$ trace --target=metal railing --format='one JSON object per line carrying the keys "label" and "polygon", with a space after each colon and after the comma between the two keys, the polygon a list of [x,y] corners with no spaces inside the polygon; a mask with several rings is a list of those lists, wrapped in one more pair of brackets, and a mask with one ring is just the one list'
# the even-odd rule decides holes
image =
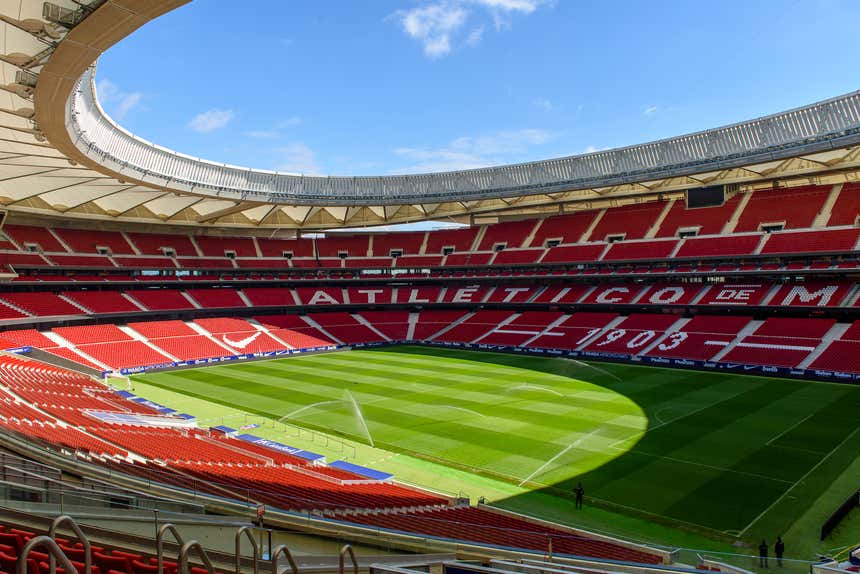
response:
{"label": "metal railing", "polygon": [[80,482],[72,483],[64,480],[59,469],[37,462],[6,453],[0,453],[0,500],[12,505],[34,507],[41,504],[45,508],[55,508],[62,515],[66,509],[75,508],[122,510],[150,512],[157,509],[167,512],[186,513],[203,513],[203,505],[186,501],[157,496],[114,485],[95,479],[83,477]]}
{"label": "metal railing", "polygon": [[[65,573],[80,572],[73,561],[66,555],[55,540],[58,530],[62,527],[72,532],[82,547],[84,553],[83,572],[90,572],[92,564],[92,547],[88,538],[76,521],[70,515],[60,515],[53,520],[46,535],[36,536],[26,543],[20,553],[17,563],[17,574],[27,574],[27,561],[32,551],[41,548],[46,549],[49,556],[48,574],[56,574],[58,561]],[[164,536],[167,532],[173,536],[179,547],[177,562],[180,574],[189,574],[189,563],[193,552],[197,554],[202,565],[209,574],[215,574],[215,567],[208,553],[197,540],[185,541],[177,529],[168,522],[159,528],[156,539],[157,566],[159,574],[164,571]],[[254,574],[258,573],[259,551],[250,529],[243,527],[236,531],[235,574],[241,574],[241,558],[240,538],[246,534],[251,541],[254,549],[251,565]],[[278,548],[279,554],[272,559],[273,573],[278,571],[278,556],[283,553],[289,561],[293,574],[298,574],[298,568],[288,548],[282,545]]]}
{"label": "metal railing", "polygon": [[291,569],[292,574],[298,574],[298,567],[291,552],[287,546],[282,544],[278,546],[271,551],[271,574],[278,574],[279,572],[280,557],[283,556],[286,558]]}
{"label": "metal railing", "polygon": [[[92,559],[91,544],[86,536],[71,516],[65,515],[60,515],[53,520],[48,532],[48,537],[53,540],[55,538],[57,529],[61,525],[66,525],[74,533],[84,550],[84,572],[88,574],[93,571],[91,569]],[[56,570],[55,554],[51,552],[49,558],[49,574],[55,574]],[[64,567],[66,574],[73,572]]]}
{"label": "metal railing", "polygon": [[860,143],[860,91],[780,113],[732,125],[628,147],[540,161],[460,171],[393,176],[309,176],[254,169],[210,162],[161,147],[128,133],[105,114],[97,100],[94,83],[95,69],[91,68],[81,76],[67,103],[66,126],[72,141],[81,152],[112,171],[159,187],[225,198],[297,205],[389,205],[427,202],[464,201],[521,196],[627,184],[650,179],[674,177],[771,161]]}
{"label": "metal railing", "polygon": [[164,570],[164,537],[165,533],[170,533],[173,537],[176,543],[182,548],[184,545],[184,541],[181,535],[175,526],[170,523],[166,523],[157,528],[156,541],[157,574],[163,574]]}
{"label": "metal railing", "polygon": [[347,544],[342,547],[339,553],[339,557],[338,574],[345,574],[345,557],[348,555],[351,561],[353,568],[353,574],[359,574],[359,566],[352,546]]}
{"label": "metal railing", "polygon": [[200,557],[208,574],[215,574],[215,569],[210,559],[201,544],[195,540],[191,540],[182,545],[179,555],[179,574],[189,574],[189,556],[192,551],[196,550]]}
{"label": "metal railing", "polygon": [[62,551],[54,540],[48,536],[37,536],[28,541],[23,547],[16,565],[17,570],[17,574],[28,574],[28,558],[33,550],[39,548],[43,548],[47,550],[50,556],[51,562],[50,574],[55,574],[56,568],[55,560],[59,560],[65,572],[70,573],[77,571],[70,560]]}
{"label": "metal railing", "polygon": [[[260,550],[259,545],[253,535],[252,528],[245,526],[238,529],[235,535],[235,566],[234,570],[235,574],[241,574],[241,539],[243,535],[250,541],[253,550],[252,561],[253,574],[258,574],[258,563],[260,555]],[[275,568],[273,564],[273,569]]]}

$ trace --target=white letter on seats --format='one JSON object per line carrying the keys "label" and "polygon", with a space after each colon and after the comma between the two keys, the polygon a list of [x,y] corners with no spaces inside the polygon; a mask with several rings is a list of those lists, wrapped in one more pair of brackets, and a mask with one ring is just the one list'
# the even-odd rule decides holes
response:
{"label": "white letter on seats", "polygon": [[457,291],[451,301],[455,303],[464,302],[472,302],[472,298],[478,290],[478,287],[469,287],[467,288],[462,288]]}
{"label": "white letter on seats", "polygon": [[782,301],[781,305],[791,305],[796,298],[802,303],[809,303],[817,299],[815,306],[822,307],[827,306],[831,299],[838,289],[838,286],[826,286],[813,292],[809,292],[805,286],[799,285],[792,288]]}
{"label": "white letter on seats", "polygon": [[652,294],[649,298],[649,303],[660,304],[673,303],[682,298],[685,292],[683,287],[673,286],[675,287],[665,287]]}
{"label": "white letter on seats", "polygon": [[624,337],[627,333],[625,329],[618,329],[610,331],[606,334],[604,340],[596,344],[596,346],[604,346],[614,342]]}
{"label": "white letter on seats", "polygon": [[753,288],[741,288],[735,289],[729,288],[725,288],[718,293],[715,298],[716,301],[741,302],[748,302],[756,290]]}
{"label": "white letter on seats", "polygon": [[651,340],[656,336],[656,332],[652,330],[645,330],[647,331],[642,331],[629,340],[626,345],[628,349],[634,349],[644,345]]}
{"label": "white letter on seats", "polygon": [[678,331],[671,334],[662,342],[658,345],[658,349],[663,351],[667,351],[673,349],[677,347],[684,341],[688,338],[688,334],[682,331]]}
{"label": "white letter on seats", "polygon": [[629,289],[625,287],[614,287],[607,289],[597,296],[595,300],[596,303],[615,303],[623,300],[619,297],[610,298],[608,297],[612,292],[625,293],[629,293]]}
{"label": "white letter on seats", "polygon": [[307,304],[313,305],[317,304],[321,302],[332,304],[337,304],[341,303],[333,297],[327,293],[323,291],[316,291]]}
{"label": "white letter on seats", "polygon": [[529,291],[529,288],[522,287],[524,288],[505,288],[504,291],[508,292],[508,296],[507,294],[502,301],[506,303],[511,301],[515,298],[518,293],[525,292]]}
{"label": "white letter on seats", "polygon": [[[379,289],[372,290],[368,289],[366,290],[358,290],[358,293],[365,294],[367,299],[367,303],[371,304],[376,303],[376,294],[382,293],[385,291]],[[354,304],[355,302],[350,301]]]}
{"label": "white letter on seats", "polygon": [[418,289],[412,289],[409,296],[408,303],[430,303],[429,299],[418,299]]}

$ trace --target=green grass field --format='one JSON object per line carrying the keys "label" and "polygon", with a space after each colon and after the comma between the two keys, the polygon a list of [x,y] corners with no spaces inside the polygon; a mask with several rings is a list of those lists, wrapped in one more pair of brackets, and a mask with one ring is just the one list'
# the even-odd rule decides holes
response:
{"label": "green grass field", "polygon": [[[394,473],[399,479],[439,490],[486,496],[500,505],[558,520],[568,511],[570,489],[581,479],[593,508],[583,521],[588,525],[638,538],[679,539],[667,533],[676,527],[718,540],[769,538],[812,525],[840,494],[858,486],[842,476],[860,456],[860,389],[853,386],[615,364],[586,364],[570,360],[407,346],[314,355],[135,376],[137,393],[196,415],[204,423],[237,427],[249,420],[263,423],[254,433],[327,454],[330,460],[339,456]],[[704,544],[702,537],[689,543]]]}

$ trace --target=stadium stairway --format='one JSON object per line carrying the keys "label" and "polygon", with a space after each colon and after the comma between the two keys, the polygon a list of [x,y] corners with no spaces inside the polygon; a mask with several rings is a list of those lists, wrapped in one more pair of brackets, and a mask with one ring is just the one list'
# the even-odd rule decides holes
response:
{"label": "stadium stairway", "polygon": [[541,330],[531,337],[525,340],[521,345],[523,347],[528,347],[535,341],[542,336],[551,331],[558,326],[568,319],[569,315],[563,314],[553,321],[548,324]]}
{"label": "stadium stairway", "polygon": [[474,313],[464,313],[462,316],[455,320],[426,338],[426,340],[431,341],[436,340],[438,337],[447,333],[466,321],[476,314]]}
{"label": "stadium stairway", "polygon": [[590,345],[604,335],[608,333],[625,320],[626,316],[617,316],[599,330],[597,330],[592,334],[584,338],[579,345],[575,347],[575,350],[580,351]]}
{"label": "stadium stairway", "polygon": [[189,321],[185,323],[194,331],[210,340],[213,343],[224,350],[229,355],[233,355],[238,354],[237,351],[231,348],[221,341],[218,340],[215,336],[200,325],[193,321]]}
{"label": "stadium stairway", "polygon": [[158,347],[145,337],[130,327],[126,326],[119,326],[120,330],[134,340],[139,341],[157,353],[166,356],[172,361],[179,361],[180,359],[172,355],[166,351]]}
{"label": "stadium stairway", "polygon": [[247,296],[242,289],[237,289],[237,292],[239,297],[244,303],[247,307],[254,307],[254,305]]}
{"label": "stadium stairway", "polygon": [[820,343],[816,347],[806,358],[796,366],[800,369],[807,369],[816,361],[833,342],[841,338],[849,329],[853,325],[850,323],[836,323],[821,339]]}
{"label": "stadium stairway", "polygon": [[646,356],[659,345],[662,344],[670,338],[672,334],[683,331],[684,326],[688,324],[691,320],[691,318],[679,318],[676,322],[666,329],[662,335],[657,337],[654,341],[644,347],[635,354],[638,356]]}
{"label": "stadium stairway", "polygon": [[272,339],[282,345],[284,349],[294,349],[295,347],[291,345],[279,337],[256,319],[254,318],[247,318],[247,322],[256,329],[263,332],[267,335]]}
{"label": "stadium stairway", "polygon": [[832,214],[833,209],[838,200],[844,184],[839,183],[832,186],[830,193],[813,221],[812,226],[818,228],[827,226]]}
{"label": "stadium stairway", "polygon": [[314,328],[321,333],[327,338],[332,341],[338,344],[344,344],[344,342],[330,333],[325,328],[312,318],[308,316],[303,316],[304,321],[309,325]]}
{"label": "stadium stairway", "polygon": [[60,348],[64,349],[68,349],[70,355],[65,358],[74,358],[74,355],[78,355],[87,361],[107,371],[112,370],[109,366],[101,362],[95,358],[80,350],[72,343],[54,331],[46,331],[43,334]]}
{"label": "stadium stairway", "polygon": [[751,192],[744,194],[740,194],[740,199],[736,208],[729,219],[726,222],[720,233],[724,235],[729,234],[734,232],[743,213],[752,196]]}
{"label": "stadium stairway", "polygon": [[728,345],[711,357],[711,361],[720,361],[733,350],[738,343],[748,336],[755,332],[764,322],[760,320],[752,320],[742,329]]}
{"label": "stadium stairway", "polygon": [[359,314],[355,313],[350,315],[359,323],[363,325],[377,335],[383,340],[387,342],[391,342],[391,338],[378,329],[369,321]]}

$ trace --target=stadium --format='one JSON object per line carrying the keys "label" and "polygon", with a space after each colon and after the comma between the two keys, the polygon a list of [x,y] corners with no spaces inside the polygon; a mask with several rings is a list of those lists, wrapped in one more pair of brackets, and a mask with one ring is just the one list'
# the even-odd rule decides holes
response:
{"label": "stadium", "polygon": [[[774,568],[818,574],[860,571],[860,142],[860,91],[756,118],[644,143],[546,159],[450,171],[384,175],[322,176],[240,167],[179,153],[134,135],[106,112],[95,65],[103,54],[188,3],[184,0],[11,0],[0,4],[3,80],[0,89],[0,419],[0,574],[153,574],[280,571],[473,574],[752,573]],[[401,224],[457,223],[450,227],[401,228]]]}

